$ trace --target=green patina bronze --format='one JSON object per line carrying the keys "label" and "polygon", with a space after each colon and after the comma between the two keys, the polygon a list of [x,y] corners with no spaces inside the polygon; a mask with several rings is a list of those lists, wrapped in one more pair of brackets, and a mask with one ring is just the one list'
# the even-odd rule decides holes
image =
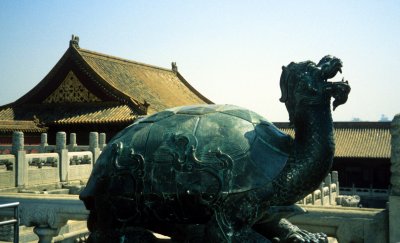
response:
{"label": "green patina bronze", "polygon": [[327,236],[322,233],[309,233],[289,223],[284,217],[296,211],[294,203],[317,188],[331,168],[334,151],[334,146],[330,99],[334,97],[333,108],[346,102],[350,89],[347,82],[327,82],[342,70],[342,62],[337,58],[327,55],[317,64],[310,61],[290,64],[283,68],[280,84],[282,93],[281,101],[285,103],[296,132],[295,140],[283,133],[263,117],[249,110],[231,105],[204,105],[173,108],[142,119],[129,126],[112,139],[97,161],[87,185],[80,197],[91,212],[88,222],[92,242],[151,242],[155,240],[146,230],[150,230],[170,235],[174,241],[191,242],[269,242],[274,239],[283,242],[327,242]]}

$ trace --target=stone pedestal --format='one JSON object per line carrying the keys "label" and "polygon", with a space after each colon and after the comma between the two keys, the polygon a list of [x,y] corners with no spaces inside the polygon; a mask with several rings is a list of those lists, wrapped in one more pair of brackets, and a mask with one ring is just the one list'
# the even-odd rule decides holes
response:
{"label": "stone pedestal", "polygon": [[392,138],[391,143],[391,186],[392,184],[391,194],[389,198],[389,240],[391,243],[400,242],[400,114],[397,114],[393,120],[391,126],[391,134]]}
{"label": "stone pedestal", "polygon": [[400,196],[390,196],[389,199],[389,226],[390,242],[392,243],[396,243],[400,242]]}
{"label": "stone pedestal", "polygon": [[363,242],[380,243],[388,242],[387,227],[387,212],[385,209],[365,208],[343,207],[321,206],[307,205],[309,206],[301,206],[308,212],[295,215],[288,218],[289,221],[302,229],[312,232],[323,232],[330,236],[335,237],[339,243],[351,243],[349,242],[359,243]]}

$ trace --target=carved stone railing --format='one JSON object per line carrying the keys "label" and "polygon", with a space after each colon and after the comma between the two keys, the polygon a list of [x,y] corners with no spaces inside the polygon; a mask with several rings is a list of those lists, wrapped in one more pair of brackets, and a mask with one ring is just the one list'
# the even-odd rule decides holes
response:
{"label": "carved stone railing", "polygon": [[[336,238],[340,242],[387,242],[388,238],[388,214],[387,210],[381,209],[366,209],[339,207],[315,206],[305,206],[301,206],[306,209],[306,213],[294,216],[288,219],[293,223],[304,229],[314,232],[325,232],[330,236]],[[78,196],[70,195],[48,195],[22,194],[13,193],[9,194],[0,194],[0,204],[18,201],[20,202],[20,220],[22,225],[29,226],[34,226],[34,232],[39,238],[41,243],[56,241],[88,232],[86,228],[80,229],[76,229],[76,232],[68,232],[60,233],[60,229],[67,224],[67,220],[86,220],[89,213],[85,208],[82,201],[78,200]],[[12,216],[12,211],[0,214],[0,216]]]}
{"label": "carved stone railing", "polygon": [[23,185],[28,186],[42,184],[48,184],[55,183],[59,182],[59,153],[41,153],[39,154],[25,154],[25,157],[19,159],[24,160],[25,165],[27,163],[25,166],[26,172],[24,176],[24,180]]}
{"label": "carved stone railing", "polygon": [[[93,145],[93,142],[97,142],[97,146],[101,151],[106,145],[106,133],[101,133],[97,135],[89,133],[89,139],[95,139],[95,141],[89,141],[90,145],[77,145],[76,133],[69,133],[69,144],[65,147],[69,152],[73,152],[86,151],[90,150]],[[24,150],[28,153],[49,153],[56,152],[57,148],[57,145],[52,145],[48,144],[48,137],[47,133],[41,133],[41,140],[40,144],[34,145],[24,145]],[[11,153],[14,146],[17,146],[14,143],[18,143],[22,141],[13,139],[13,144],[0,144],[0,154],[7,154]],[[23,132],[19,132],[23,136]]]}
{"label": "carved stone railing", "polygon": [[382,189],[368,188],[348,187],[341,187],[340,190],[342,195],[357,195],[362,196],[381,197],[385,197],[389,196],[390,192],[390,190],[388,189]]}
{"label": "carved stone railing", "polygon": [[[76,137],[72,136],[69,147],[66,142],[66,132],[61,132],[57,133],[56,141],[56,145],[52,147],[54,151],[53,153],[48,153],[47,134],[42,134],[42,144],[36,148],[41,153],[28,153],[26,149],[33,146],[25,146],[24,141],[24,134],[21,132],[14,132],[13,137],[13,143],[9,150],[12,154],[0,154],[0,190],[13,188],[24,189],[27,187],[39,185],[62,183],[73,181],[84,181],[88,179],[92,170],[94,164],[101,152],[99,142],[99,135],[95,132],[91,132],[89,138],[90,143],[86,151],[77,152]],[[104,148],[105,134],[102,134],[100,142]]]}
{"label": "carved stone railing", "polygon": [[0,185],[1,185],[5,188],[10,187],[14,187],[16,183],[15,170],[15,156],[13,155],[1,155],[0,158]]}
{"label": "carved stone railing", "polygon": [[329,173],[321,184],[319,188],[310,194],[305,197],[305,198],[298,202],[298,204],[305,205],[336,205],[336,199],[339,195],[339,189],[338,172],[336,171],[332,171],[332,173]]}
{"label": "carved stone railing", "polygon": [[68,172],[66,180],[68,181],[88,179],[88,175],[90,175],[93,168],[93,155],[91,151],[84,151],[82,152],[68,152]]}
{"label": "carved stone railing", "polygon": [[[19,208],[20,216],[20,224],[29,227],[34,227],[34,232],[39,238],[40,243],[52,242],[53,238],[58,236],[62,227],[66,225],[68,220],[86,220],[89,213],[83,204],[76,195],[70,195],[32,194],[10,193],[5,194],[0,194],[0,204],[15,202],[19,202],[20,204]],[[13,212],[11,210],[7,211],[2,211],[0,217],[11,217]],[[86,229],[81,229],[77,234],[81,234]],[[57,237],[62,239],[62,236]]]}

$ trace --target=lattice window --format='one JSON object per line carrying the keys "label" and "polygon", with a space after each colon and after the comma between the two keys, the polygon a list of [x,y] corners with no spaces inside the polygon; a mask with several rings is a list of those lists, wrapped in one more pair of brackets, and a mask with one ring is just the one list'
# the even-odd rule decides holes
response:
{"label": "lattice window", "polygon": [[87,102],[102,101],[98,97],[93,94],[86,88],[83,85],[72,71],[70,71],[64,80],[56,90],[43,101],[45,103],[62,103],[83,102]]}

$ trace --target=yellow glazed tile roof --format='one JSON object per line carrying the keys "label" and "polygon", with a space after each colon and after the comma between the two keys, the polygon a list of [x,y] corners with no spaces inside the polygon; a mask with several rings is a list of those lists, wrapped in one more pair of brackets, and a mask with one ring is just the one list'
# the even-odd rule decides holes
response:
{"label": "yellow glazed tile roof", "polygon": [[149,103],[148,114],[149,114],[169,108],[178,106],[199,104],[212,103],[197,91],[177,72],[171,70],[137,62],[123,59],[82,49],[77,49],[77,51],[82,57],[85,62],[109,85],[115,89],[120,91],[128,97],[140,104]]}
{"label": "yellow glazed tile roof", "polygon": [[89,112],[86,110],[79,115],[79,110],[75,116],[65,117],[66,118],[60,117],[59,119],[55,119],[52,123],[57,124],[72,124],[95,123],[120,123],[133,122],[136,116],[132,112],[130,108],[126,105],[118,105],[116,106],[99,108],[95,110]]}
{"label": "yellow glazed tile roof", "polygon": [[128,106],[115,103],[103,103],[100,102],[96,103],[89,103],[65,105],[47,104],[38,105],[34,104],[17,107],[9,107],[0,111],[0,124],[4,119],[13,120],[28,120],[34,117],[38,119],[41,122],[47,125],[54,124],[74,124],[115,123],[126,123],[133,122],[136,116]]}
{"label": "yellow glazed tile roof", "polygon": [[[391,154],[391,147],[390,122],[335,122],[334,125],[335,129],[334,132],[336,148],[335,151],[335,157],[342,158],[390,158]],[[284,132],[294,137],[294,129],[289,127],[284,123],[275,123]]]}
{"label": "yellow glazed tile roof", "polygon": [[42,127],[37,124],[33,121],[26,121],[4,120],[0,120],[0,133],[6,133],[15,131],[28,132],[38,132],[40,133],[48,131],[46,127]]}
{"label": "yellow glazed tile roof", "polygon": [[337,129],[335,132],[336,144],[336,148],[335,157],[348,157],[371,158],[390,158],[390,140],[391,138],[389,129],[372,129],[374,128],[366,129],[350,129]]}

